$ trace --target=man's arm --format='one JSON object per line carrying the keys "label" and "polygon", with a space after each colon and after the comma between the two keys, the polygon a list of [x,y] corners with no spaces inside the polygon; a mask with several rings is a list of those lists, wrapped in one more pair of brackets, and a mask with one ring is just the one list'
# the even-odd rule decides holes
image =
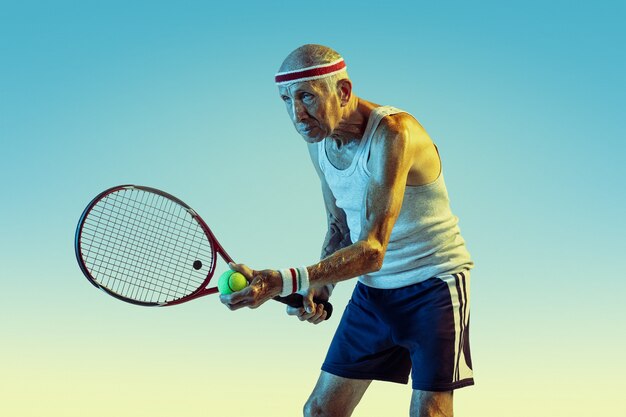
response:
{"label": "man's arm", "polygon": [[[370,170],[371,176],[367,188],[361,220],[361,233],[357,241],[336,251],[314,265],[307,267],[311,288],[332,284],[381,269],[391,232],[401,209],[408,175],[417,147],[416,140],[412,140],[407,127],[400,114],[383,118],[372,140],[371,152],[372,162]],[[238,292],[220,296],[221,301],[232,311],[245,307],[255,308],[280,293],[283,283],[280,273],[275,270],[256,271],[243,264],[230,264],[232,268],[242,273],[251,282],[249,286]]]}
{"label": "man's arm", "polygon": [[[327,216],[327,232],[322,247],[320,259],[322,260],[339,250],[352,244],[349,229],[347,222],[345,211],[337,206],[335,198],[327,183],[319,164],[318,144],[309,144],[308,149],[311,160],[320,180],[323,199]],[[334,283],[327,284],[329,296],[336,283]]]}

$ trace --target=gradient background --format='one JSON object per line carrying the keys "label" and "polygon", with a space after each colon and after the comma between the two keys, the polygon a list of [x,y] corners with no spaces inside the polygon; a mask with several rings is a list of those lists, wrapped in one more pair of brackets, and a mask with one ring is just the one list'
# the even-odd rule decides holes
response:
{"label": "gradient background", "polygon": [[[357,96],[409,110],[421,121],[440,148],[452,206],[477,267],[473,272],[471,344],[477,385],[455,393],[457,416],[623,416],[626,334],[622,264],[625,202],[625,7],[623,2],[523,1],[470,3],[398,1],[388,5],[378,2],[228,2],[216,6],[201,2],[0,1],[0,186],[0,277],[3,289],[0,305],[0,414],[4,416],[296,416],[314,384],[328,344],[355,283],[340,284],[333,298],[338,315],[325,325],[311,326],[285,316],[281,305],[270,303],[257,310],[230,312],[214,297],[171,308],[148,309],[122,303],[95,290],[80,273],[73,254],[74,227],[85,205],[99,190],[122,183],[138,183],[168,190],[198,210],[233,257],[258,269],[315,263],[324,234],[325,218],[319,184],[302,141],[290,123],[271,78],[288,52],[304,43],[328,44],[345,56]],[[358,417],[407,415],[410,389],[402,385],[374,383],[353,415]]]}

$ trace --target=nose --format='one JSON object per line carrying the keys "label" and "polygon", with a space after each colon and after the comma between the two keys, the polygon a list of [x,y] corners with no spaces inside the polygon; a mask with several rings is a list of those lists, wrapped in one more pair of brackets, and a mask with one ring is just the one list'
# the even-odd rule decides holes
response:
{"label": "nose", "polygon": [[299,100],[294,100],[293,103],[292,113],[295,122],[299,122],[303,120],[307,117],[307,113],[306,110],[303,105]]}

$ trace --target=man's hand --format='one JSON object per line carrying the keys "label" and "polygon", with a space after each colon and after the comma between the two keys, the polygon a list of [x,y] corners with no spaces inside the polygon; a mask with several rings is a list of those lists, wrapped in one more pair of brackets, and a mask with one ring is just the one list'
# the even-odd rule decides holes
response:
{"label": "man's hand", "polygon": [[232,270],[239,272],[248,280],[249,285],[240,291],[225,295],[220,295],[220,301],[224,304],[231,310],[236,310],[244,307],[257,308],[268,300],[280,294],[282,290],[282,278],[279,271],[271,270],[256,271],[243,264],[236,264],[229,264]]}
{"label": "man's hand", "polygon": [[306,295],[303,296],[303,307],[295,307],[287,306],[287,315],[296,316],[302,321],[307,321],[314,324],[318,324],[326,320],[327,316],[327,311],[324,310],[324,304],[316,304],[313,300],[314,298],[320,301],[328,301],[329,297],[328,288],[325,286],[321,287],[310,287]]}

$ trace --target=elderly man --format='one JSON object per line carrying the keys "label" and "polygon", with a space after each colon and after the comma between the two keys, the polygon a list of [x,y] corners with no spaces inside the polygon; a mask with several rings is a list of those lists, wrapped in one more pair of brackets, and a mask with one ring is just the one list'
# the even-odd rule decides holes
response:
{"label": "elderly man", "polygon": [[323,323],[328,312],[313,300],[327,300],[335,283],[358,277],[358,282],[333,339],[316,386],[304,408],[304,416],[350,416],[372,380],[407,383],[411,370],[413,391],[410,416],[453,416],[453,390],[473,384],[469,344],[469,308],[470,270],[473,265],[458,226],[458,218],[451,213],[438,150],[418,121],[406,112],[390,106],[382,106],[358,97],[353,92],[344,61],[336,51],[322,45],[303,45],[288,55],[275,77],[280,96],[295,127],[307,144],[311,159],[320,179],[328,218],[328,231],[323,245],[321,261],[313,265],[282,270],[254,270],[243,264],[231,264],[231,268],[242,272],[251,283],[243,290],[220,298],[232,310],[244,307],[255,308],[275,296],[286,296],[294,292],[305,294],[302,308],[288,307],[287,313],[314,324]]}

